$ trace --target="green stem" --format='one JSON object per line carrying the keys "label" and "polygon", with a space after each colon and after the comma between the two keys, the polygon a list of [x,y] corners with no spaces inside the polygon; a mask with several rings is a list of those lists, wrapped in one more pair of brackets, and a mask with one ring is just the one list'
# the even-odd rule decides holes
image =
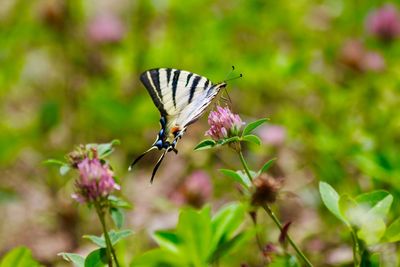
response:
{"label": "green stem", "polygon": [[113,266],[112,259],[114,258],[115,263],[117,267],[119,267],[119,263],[117,259],[116,254],[111,242],[107,229],[105,219],[105,214],[100,204],[96,201],[95,204],[96,209],[99,219],[101,223],[104,236],[106,244],[106,253],[109,267],[111,267]]}
{"label": "green stem", "polygon": [[[312,264],[301,250],[293,240],[289,234],[287,233],[286,232],[286,237],[290,244],[296,252],[301,259],[303,260],[306,265],[311,267],[313,266]],[[283,227],[279,220],[268,205],[266,204],[263,208],[272,219],[281,231],[283,230]]]}
{"label": "green stem", "polygon": [[358,261],[359,249],[359,245],[356,233],[352,227],[351,230],[351,234],[353,242],[353,256],[354,266],[356,267],[360,266],[359,259]]}
{"label": "green stem", "polygon": [[[296,252],[301,259],[303,260],[306,265],[307,266],[311,267],[313,266],[311,262],[309,261],[305,255],[296,244],[287,232],[286,237],[290,244]],[[283,230],[283,227],[279,220],[268,205],[266,204],[267,205],[263,206],[264,209],[274,222],[281,231]],[[252,182],[253,178],[252,176],[251,176],[249,168],[246,162],[240,149],[239,149],[238,153],[243,166],[248,177]]]}
{"label": "green stem", "polygon": [[251,181],[253,180],[252,176],[251,176],[249,168],[245,160],[241,150],[238,151],[241,162],[244,168],[246,173],[250,180]]}

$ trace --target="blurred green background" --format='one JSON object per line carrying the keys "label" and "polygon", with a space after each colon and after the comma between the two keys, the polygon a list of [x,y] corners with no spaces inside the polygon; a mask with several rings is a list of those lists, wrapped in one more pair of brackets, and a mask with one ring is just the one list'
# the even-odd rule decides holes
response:
{"label": "blurred green background", "polygon": [[[150,68],[170,67],[188,70],[205,76],[216,82],[224,80],[233,65],[243,78],[230,82],[228,89],[234,111],[247,121],[263,117],[270,117],[270,123],[258,132],[265,144],[260,148],[249,146],[247,150],[250,163],[256,169],[269,158],[279,157],[272,171],[272,175],[286,178],[286,191],[294,193],[296,197],[281,197],[280,218],[294,221],[292,232],[318,266],[345,264],[333,256],[351,239],[341,231],[334,218],[322,207],[317,192],[317,181],[327,181],[339,191],[355,194],[376,189],[386,189],[396,197],[390,218],[398,216],[400,189],[400,89],[399,40],[381,40],[369,30],[367,20],[373,10],[381,7],[387,2],[372,0],[357,1],[331,0],[322,1],[202,0],[181,1],[175,0],[100,1],[56,0],[0,0],[0,206],[3,218],[0,223],[0,253],[16,245],[25,244],[32,248],[35,256],[47,264],[58,264],[57,252],[84,250],[90,243],[79,238],[85,233],[99,231],[90,210],[76,205],[70,197],[74,185],[69,179],[60,176],[55,168],[49,168],[41,163],[48,158],[61,158],[77,144],[98,143],[119,139],[122,143],[110,160],[122,184],[122,194],[132,201],[135,207],[128,215],[127,225],[137,233],[125,247],[135,255],[153,244],[148,233],[155,229],[171,227],[176,221],[177,204],[173,201],[176,191],[182,191],[183,181],[193,173],[202,169],[211,180],[213,193],[204,200],[217,206],[239,197],[232,183],[218,173],[217,168],[239,166],[237,157],[229,151],[211,152],[193,152],[193,147],[202,139],[207,128],[206,115],[190,128],[178,145],[179,155],[168,155],[151,187],[147,181],[158,154],[149,155],[132,173],[126,169],[133,158],[151,145],[159,129],[159,114],[139,79],[140,73]],[[232,257],[232,266],[239,266],[240,262],[257,262],[249,256],[257,253],[249,250]],[[271,227],[265,227],[264,240],[275,240],[277,232]],[[399,253],[391,246],[392,253]]]}

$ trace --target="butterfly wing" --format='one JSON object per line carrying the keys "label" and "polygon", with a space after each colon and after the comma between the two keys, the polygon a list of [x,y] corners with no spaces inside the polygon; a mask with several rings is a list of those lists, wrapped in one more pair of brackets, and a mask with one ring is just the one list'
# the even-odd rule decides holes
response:
{"label": "butterfly wing", "polygon": [[141,76],[141,80],[148,91],[155,105],[163,116],[168,120],[168,128],[170,129],[177,125],[184,128],[198,119],[212,100],[218,93],[221,88],[221,85],[213,85],[211,81],[205,77],[201,76],[197,74],[182,70],[167,68],[147,70]]}
{"label": "butterfly wing", "polygon": [[159,69],[152,69],[142,73],[140,78],[150,95],[154,103],[162,115],[175,116],[181,112],[184,107],[191,103],[194,97],[199,93],[196,89],[199,87],[208,87],[212,84],[208,79],[199,75],[186,71],[168,68],[161,68]]}

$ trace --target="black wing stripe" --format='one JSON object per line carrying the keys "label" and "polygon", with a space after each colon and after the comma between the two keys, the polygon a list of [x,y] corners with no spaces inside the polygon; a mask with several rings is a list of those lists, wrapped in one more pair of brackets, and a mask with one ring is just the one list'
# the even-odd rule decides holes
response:
{"label": "black wing stripe", "polygon": [[190,79],[193,75],[193,73],[189,73],[189,76],[188,74],[185,86],[186,88],[188,86]]}
{"label": "black wing stripe", "polygon": [[179,78],[180,74],[180,70],[175,70],[174,72],[172,84],[172,93],[174,106],[176,109],[176,92]]}
{"label": "black wing stripe", "polygon": [[167,116],[168,114],[164,108],[164,106],[162,102],[162,98],[161,89],[160,90],[158,75],[159,77],[159,71],[155,69],[156,70],[153,70],[147,71],[141,74],[140,79],[143,84],[149,93],[154,103],[160,112],[162,116]]}
{"label": "black wing stripe", "polygon": [[207,80],[204,85],[204,90],[207,90],[208,86],[209,86],[210,82],[211,81]]}
{"label": "black wing stripe", "polygon": [[163,101],[163,96],[161,91],[160,82],[159,76],[160,74],[159,70],[151,70],[150,72],[150,76],[154,86],[157,91],[157,93],[160,99],[160,101]]}
{"label": "black wing stripe", "polygon": [[196,76],[193,80],[190,90],[190,94],[188,102],[189,104],[191,103],[197,86],[200,80],[201,80],[201,76]]}
{"label": "black wing stripe", "polygon": [[167,76],[167,86],[168,86],[170,81],[171,75],[171,73],[172,69],[170,68],[166,68],[168,69],[165,69]]}

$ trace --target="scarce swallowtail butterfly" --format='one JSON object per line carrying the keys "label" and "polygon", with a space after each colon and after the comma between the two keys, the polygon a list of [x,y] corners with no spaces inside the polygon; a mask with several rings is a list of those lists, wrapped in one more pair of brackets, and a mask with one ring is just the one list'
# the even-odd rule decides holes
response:
{"label": "scarce swallowtail butterfly", "polygon": [[153,145],[146,151],[134,160],[130,166],[129,170],[146,154],[153,149],[164,150],[153,170],[150,182],[152,182],[159,167],[167,152],[173,151],[177,153],[176,147],[178,140],[182,137],[188,126],[196,121],[205,111],[212,101],[227,84],[225,81],[217,84],[214,84],[207,78],[191,72],[187,71],[169,68],[150,69],[141,74],[140,79],[150,95],[161,116],[160,120],[161,128]]}

